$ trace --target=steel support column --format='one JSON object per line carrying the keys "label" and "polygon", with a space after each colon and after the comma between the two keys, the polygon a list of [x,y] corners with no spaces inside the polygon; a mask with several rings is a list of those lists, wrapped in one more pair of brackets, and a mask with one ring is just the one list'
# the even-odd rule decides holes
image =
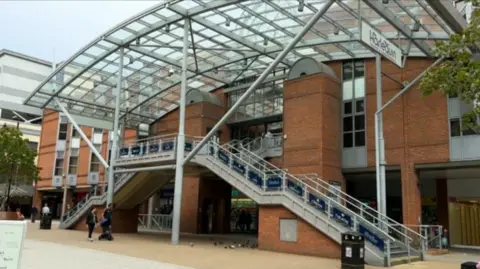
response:
{"label": "steel support column", "polygon": [[54,97],[54,100],[62,112],[68,119],[75,129],[86,143],[90,149],[95,155],[99,160],[105,168],[109,168],[109,166],[105,159],[104,159],[95,147],[76,122],[71,115],[65,108],[61,103],[57,97]]}
{"label": "steel support column", "polygon": [[[381,228],[387,228],[384,224],[385,221],[384,216],[386,216],[386,206],[385,167],[384,141],[383,136],[383,122],[382,115],[383,114],[379,113],[375,120],[375,127],[376,149],[376,165],[377,201],[377,205],[378,217],[379,223]],[[381,62],[382,58],[380,54],[376,53],[376,87],[377,107],[378,111],[382,106],[382,67]]]}
{"label": "steel support column", "polygon": [[383,133],[383,123],[382,114],[383,110],[393,103],[396,99],[402,95],[418,82],[424,75],[434,67],[443,61],[443,57],[438,59],[418,76],[404,87],[404,88],[382,106],[381,93],[381,57],[377,56],[376,61],[377,97],[377,110],[374,116],[375,129],[376,163],[377,194],[377,207],[379,214],[379,218],[384,220],[380,214],[386,215],[386,206],[385,183],[385,151]]}
{"label": "steel support column", "polygon": [[187,66],[189,42],[188,38],[189,30],[189,20],[187,17],[184,21],[183,53],[181,85],[179,112],[179,126],[178,135],[176,143],[176,169],[175,176],[174,199],[173,211],[172,230],[172,236],[171,238],[172,244],[179,244],[180,223],[181,205],[183,182],[183,165],[185,142],[185,121],[187,78]]}
{"label": "steel support column", "polygon": [[147,219],[147,228],[150,229],[151,229],[152,223],[152,221],[153,207],[155,195],[154,193],[149,199],[148,201],[148,205],[147,214],[148,212]]}
{"label": "steel support column", "polygon": [[275,59],[264,71],[248,89],[239,99],[226,113],[217,123],[195,148],[190,152],[183,163],[185,163],[195,156],[202,147],[220,128],[231,116],[234,112],[249,96],[266,78],[270,73],[287,55],[295,46],[316,22],[321,18],[335,1],[331,0],[326,2],[322,8],[312,16],[305,26],[302,29],[278,55]]}
{"label": "steel support column", "polygon": [[117,78],[117,84],[115,106],[114,117],[113,130],[113,134],[111,146],[110,166],[108,174],[107,204],[108,205],[113,202],[114,190],[114,168],[116,160],[117,154],[118,143],[119,135],[119,126],[120,110],[121,96],[123,76],[124,52],[124,47],[120,48],[119,62],[119,66]]}

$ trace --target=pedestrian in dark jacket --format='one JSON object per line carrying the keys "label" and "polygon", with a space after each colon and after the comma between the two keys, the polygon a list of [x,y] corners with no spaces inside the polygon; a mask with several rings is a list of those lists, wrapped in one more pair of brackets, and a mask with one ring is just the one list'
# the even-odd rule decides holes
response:
{"label": "pedestrian in dark jacket", "polygon": [[98,221],[98,219],[96,213],[96,208],[93,208],[87,215],[86,222],[88,230],[88,240],[91,242],[93,242],[92,235],[94,229]]}

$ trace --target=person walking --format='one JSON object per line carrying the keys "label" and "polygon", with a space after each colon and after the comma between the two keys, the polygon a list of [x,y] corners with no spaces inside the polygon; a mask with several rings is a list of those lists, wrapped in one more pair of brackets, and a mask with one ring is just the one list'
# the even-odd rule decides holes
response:
{"label": "person walking", "polygon": [[38,213],[38,208],[37,210],[36,206],[33,206],[31,212],[31,222],[34,223],[35,223],[36,217]]}
{"label": "person walking", "polygon": [[96,209],[95,207],[87,214],[86,223],[88,230],[88,240],[91,242],[93,242],[92,236],[93,230],[94,230],[97,223],[98,223],[98,219],[96,213]]}

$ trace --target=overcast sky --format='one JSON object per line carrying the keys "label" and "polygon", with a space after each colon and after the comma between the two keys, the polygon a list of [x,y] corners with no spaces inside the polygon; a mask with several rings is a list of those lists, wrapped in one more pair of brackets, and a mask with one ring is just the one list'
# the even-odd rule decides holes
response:
{"label": "overcast sky", "polygon": [[67,59],[88,43],[117,24],[142,11],[161,2],[162,1],[96,1],[92,0],[78,1],[38,1],[0,0],[0,49],[7,49],[33,56],[49,61],[53,61],[53,53],[54,49],[56,62]]}

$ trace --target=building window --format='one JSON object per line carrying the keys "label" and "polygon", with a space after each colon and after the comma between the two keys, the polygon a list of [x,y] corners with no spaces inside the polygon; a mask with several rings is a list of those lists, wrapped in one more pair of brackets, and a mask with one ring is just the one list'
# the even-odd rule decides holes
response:
{"label": "building window", "polygon": [[64,116],[60,116],[60,120],[58,136],[58,140],[66,140],[67,136],[68,123],[68,119]]}
{"label": "building window", "polygon": [[[99,172],[100,170],[100,161],[94,153],[92,151],[91,155],[90,168],[90,172]],[[95,147],[100,154],[101,151],[101,145],[95,145]]]}
{"label": "building window", "polygon": [[100,162],[96,155],[93,152],[91,155],[90,172],[99,172],[100,170]]}
{"label": "building window", "polygon": [[456,137],[461,136],[461,128],[460,119],[451,119],[450,122],[450,131],[451,137]]}
{"label": "building window", "polygon": [[69,163],[68,174],[77,174],[78,158],[77,156],[71,156],[69,160]]}
{"label": "building window", "polygon": [[455,118],[450,120],[450,136],[453,137],[467,136],[474,135],[478,135],[478,133],[476,131],[469,128],[464,128],[463,125],[462,120],[458,118]]}
{"label": "building window", "polygon": [[72,138],[79,138],[81,137],[78,131],[74,128],[72,128],[72,136],[71,134]]}
{"label": "building window", "polygon": [[64,167],[64,151],[57,151],[56,155],[55,166],[54,172],[55,176],[61,176],[63,175]]}
{"label": "building window", "polygon": [[365,86],[365,66],[363,60],[358,60],[354,61],[348,61],[343,63],[342,83],[343,95],[343,148],[360,147],[365,146]]}
{"label": "building window", "polygon": [[34,151],[37,152],[38,148],[38,143],[36,142],[30,142],[29,140],[28,144],[29,148]]}

